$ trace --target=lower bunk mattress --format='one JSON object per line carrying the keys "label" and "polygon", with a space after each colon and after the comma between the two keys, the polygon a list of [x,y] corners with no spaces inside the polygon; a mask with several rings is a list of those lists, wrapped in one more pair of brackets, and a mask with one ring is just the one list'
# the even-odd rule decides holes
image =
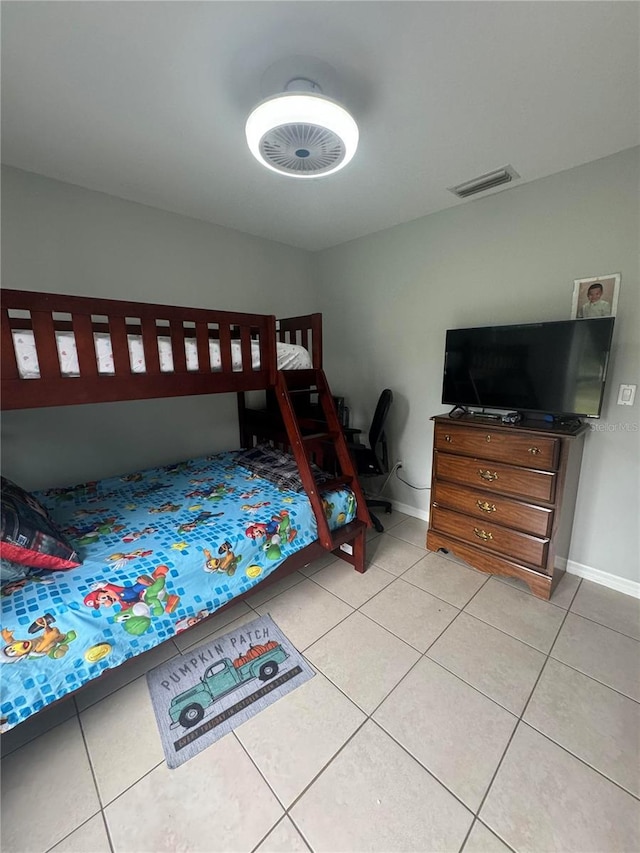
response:
{"label": "lower bunk mattress", "polygon": [[[71,487],[40,492],[36,496],[79,550],[84,563],[76,569],[54,572],[36,571],[30,579],[7,583],[1,588],[0,711],[3,732],[106,671],[180,633],[263,580],[292,554],[317,539],[316,521],[306,494],[277,486],[241,465],[241,454],[230,452]],[[355,497],[345,488],[325,495],[325,512],[332,530],[355,518]]]}

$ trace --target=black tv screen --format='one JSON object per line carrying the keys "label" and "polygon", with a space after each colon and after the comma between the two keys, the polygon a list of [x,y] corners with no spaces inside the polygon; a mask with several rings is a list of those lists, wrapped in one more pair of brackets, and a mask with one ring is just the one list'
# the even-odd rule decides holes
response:
{"label": "black tv screen", "polygon": [[442,402],[455,406],[490,408],[548,414],[599,417],[601,409],[608,359],[615,320],[610,317],[529,324],[447,330]]}

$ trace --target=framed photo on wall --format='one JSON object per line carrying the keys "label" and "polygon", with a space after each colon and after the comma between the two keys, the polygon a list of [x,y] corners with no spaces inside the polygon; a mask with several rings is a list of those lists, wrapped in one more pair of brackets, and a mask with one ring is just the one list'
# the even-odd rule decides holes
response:
{"label": "framed photo on wall", "polygon": [[574,284],[571,319],[580,319],[616,316],[621,275],[618,273],[583,279],[574,280]]}

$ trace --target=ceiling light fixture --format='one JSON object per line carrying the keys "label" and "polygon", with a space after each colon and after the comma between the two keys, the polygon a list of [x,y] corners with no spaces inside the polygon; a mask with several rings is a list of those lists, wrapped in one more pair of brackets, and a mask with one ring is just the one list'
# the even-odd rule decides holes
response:
{"label": "ceiling light fixture", "polygon": [[268,98],[256,107],[249,116],[245,127],[248,146],[255,158],[265,167],[281,174],[299,178],[325,177],[345,167],[352,159],[357,148],[359,137],[357,123],[344,107],[323,95],[318,84],[305,78],[295,78],[286,85],[284,93]]}

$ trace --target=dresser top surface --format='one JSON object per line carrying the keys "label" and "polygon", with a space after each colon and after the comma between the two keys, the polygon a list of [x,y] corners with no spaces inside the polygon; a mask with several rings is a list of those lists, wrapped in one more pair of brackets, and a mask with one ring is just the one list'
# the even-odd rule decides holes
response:
{"label": "dresser top surface", "polygon": [[430,418],[436,423],[445,424],[449,427],[456,425],[462,425],[466,427],[474,427],[482,429],[503,430],[529,434],[533,433],[570,438],[582,435],[590,429],[589,425],[581,422],[577,424],[565,425],[535,419],[525,419],[517,424],[503,424],[500,419],[481,415],[467,414],[460,417],[450,417],[447,413]]}

